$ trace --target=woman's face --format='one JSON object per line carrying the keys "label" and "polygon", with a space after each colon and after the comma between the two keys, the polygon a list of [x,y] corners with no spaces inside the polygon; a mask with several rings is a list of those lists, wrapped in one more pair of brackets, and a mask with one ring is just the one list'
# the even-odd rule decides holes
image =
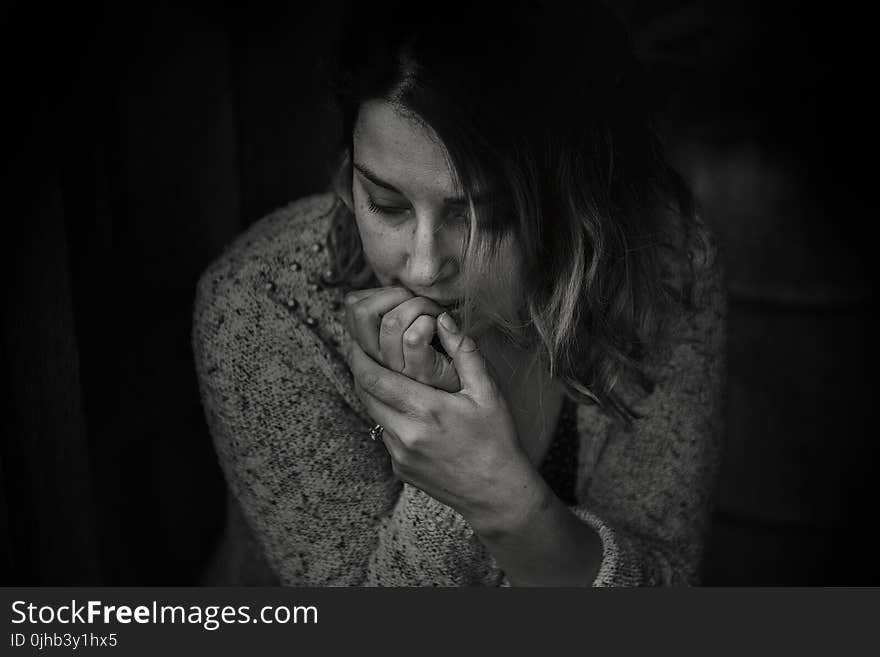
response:
{"label": "woman's face", "polygon": [[[456,186],[442,143],[429,127],[387,101],[372,100],[361,105],[353,136],[353,158],[352,203],[365,257],[382,286],[404,286],[415,295],[429,298],[446,307],[454,307],[462,301],[464,294],[464,277],[461,273],[461,257],[470,227],[469,204]],[[492,263],[479,263],[481,272],[469,291],[476,304],[472,336],[482,335],[494,322],[493,318],[515,319],[521,302],[518,252],[511,238],[504,238]]]}
{"label": "woman's face", "polygon": [[462,296],[459,278],[460,255],[469,229],[467,201],[457,194],[442,145],[428,128],[385,101],[367,101],[360,109],[353,136],[353,177],[352,190],[353,208],[366,258],[382,286],[402,285],[416,295],[430,298],[445,306],[454,305]]}

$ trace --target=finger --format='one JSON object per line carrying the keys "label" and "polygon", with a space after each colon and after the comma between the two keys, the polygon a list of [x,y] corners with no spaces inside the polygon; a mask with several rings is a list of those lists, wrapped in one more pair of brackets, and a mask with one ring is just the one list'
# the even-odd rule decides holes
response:
{"label": "finger", "polygon": [[398,459],[404,448],[403,444],[398,435],[400,424],[407,419],[398,412],[364,390],[356,381],[355,386],[355,392],[364,405],[373,421],[382,426],[381,440],[392,456]]}
{"label": "finger", "polygon": [[379,362],[383,362],[379,342],[379,325],[383,314],[414,295],[402,287],[377,288],[372,294],[346,297],[346,317],[351,335],[371,357]]}
{"label": "finger", "polygon": [[370,289],[360,290],[353,290],[345,294],[343,306],[345,311],[344,321],[346,329],[353,338],[354,336],[354,332],[353,319],[351,309],[353,305],[376,291],[375,287]]}
{"label": "finger", "polygon": [[435,302],[424,297],[414,297],[403,302],[383,315],[379,332],[379,342],[382,361],[388,368],[398,372],[403,372],[406,365],[405,355],[404,336],[409,330],[412,324],[421,316],[436,316],[443,312],[443,308]]}
{"label": "finger", "polygon": [[424,415],[426,410],[435,406],[437,392],[432,388],[384,367],[371,358],[357,342],[352,342],[348,358],[349,366],[356,381],[366,393],[400,413],[415,419]]}
{"label": "finger", "polygon": [[380,287],[376,288],[369,288],[352,290],[346,293],[345,298],[346,304],[353,303],[361,300],[387,288],[385,287]]}
{"label": "finger", "polygon": [[461,389],[459,378],[451,360],[434,349],[431,343],[436,333],[436,319],[429,315],[422,315],[416,319],[405,333],[403,341],[405,365],[403,373],[410,377],[428,385],[450,392],[457,392]]}
{"label": "finger", "polygon": [[442,345],[452,359],[461,384],[461,392],[467,392],[475,398],[485,398],[494,391],[494,381],[490,374],[485,360],[480,352],[476,343],[472,338],[462,333],[452,317],[448,312],[443,312],[438,319],[438,332]]}
{"label": "finger", "polygon": [[347,330],[353,335],[353,329],[351,323],[351,314],[348,309],[353,305],[385,288],[366,288],[368,289],[352,290],[347,292],[344,298],[344,307],[346,312],[345,321]]}
{"label": "finger", "polygon": [[410,325],[404,333],[402,342],[404,366],[402,372],[408,376],[418,378],[419,375],[432,375],[434,365],[432,353],[437,353],[429,346],[436,330],[436,319],[430,315],[423,314],[416,318]]}

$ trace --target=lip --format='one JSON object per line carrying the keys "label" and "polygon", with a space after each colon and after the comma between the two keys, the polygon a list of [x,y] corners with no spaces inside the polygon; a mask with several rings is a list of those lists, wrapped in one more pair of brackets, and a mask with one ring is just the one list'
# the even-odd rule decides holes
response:
{"label": "lip", "polygon": [[460,305],[460,301],[455,299],[446,301],[435,299],[430,299],[434,302],[448,310],[455,310]]}
{"label": "lip", "polygon": [[420,296],[430,300],[445,308],[449,309],[453,309],[460,305],[461,301],[462,300],[454,298],[452,299],[441,299],[437,298],[427,295],[418,293],[408,288],[407,290],[416,296]]}

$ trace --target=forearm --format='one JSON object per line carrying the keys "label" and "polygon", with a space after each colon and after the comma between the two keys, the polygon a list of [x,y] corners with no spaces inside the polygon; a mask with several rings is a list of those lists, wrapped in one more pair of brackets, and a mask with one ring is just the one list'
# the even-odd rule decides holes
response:
{"label": "forearm", "polygon": [[468,519],[478,537],[505,573],[509,583],[519,586],[589,586],[595,579],[602,562],[603,552],[602,542],[597,532],[574,515],[553,492],[536,471],[531,470],[517,486],[518,494],[510,498],[516,502],[510,508],[494,516]]}

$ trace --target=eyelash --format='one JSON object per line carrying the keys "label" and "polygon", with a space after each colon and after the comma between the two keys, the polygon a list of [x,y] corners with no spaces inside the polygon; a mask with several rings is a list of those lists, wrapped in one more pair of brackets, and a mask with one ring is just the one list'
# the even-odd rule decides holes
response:
{"label": "eyelash", "polygon": [[402,208],[387,206],[381,206],[375,203],[375,201],[370,197],[367,198],[368,205],[368,209],[375,214],[381,214],[395,216],[402,214],[408,210],[408,208]]}
{"label": "eyelash", "polygon": [[[384,206],[376,204],[372,197],[367,196],[367,205],[370,212],[377,214],[391,216],[399,216],[409,211],[409,208],[404,208],[389,206]],[[452,217],[458,222],[465,222],[468,218],[466,214],[459,214]]]}

